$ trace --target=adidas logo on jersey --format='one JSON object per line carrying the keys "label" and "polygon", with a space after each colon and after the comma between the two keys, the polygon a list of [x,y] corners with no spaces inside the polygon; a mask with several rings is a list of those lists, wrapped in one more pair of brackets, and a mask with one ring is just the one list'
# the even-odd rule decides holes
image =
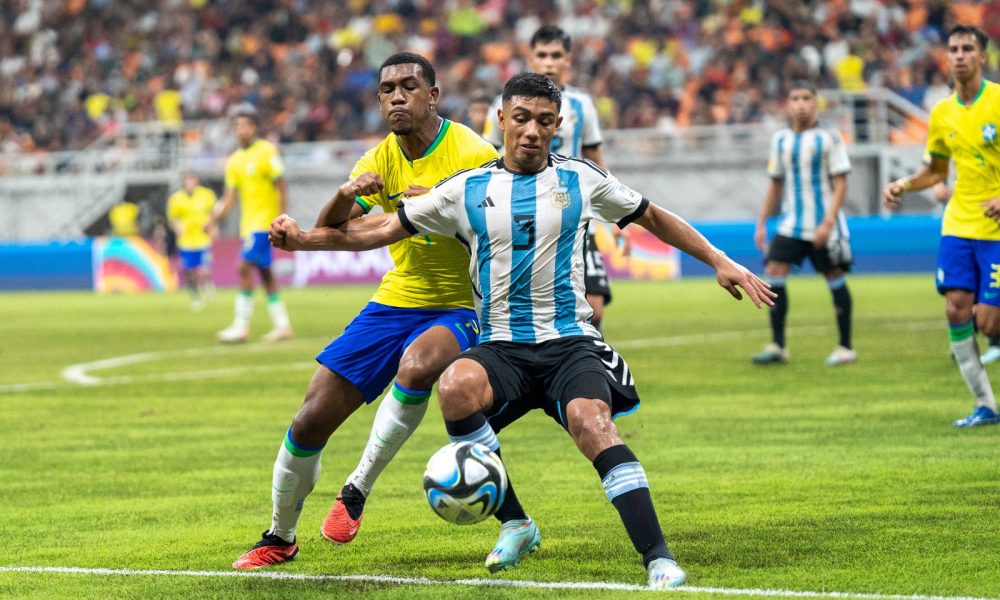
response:
{"label": "adidas logo on jersey", "polygon": [[477,206],[481,208],[495,207],[494,201],[488,196]]}

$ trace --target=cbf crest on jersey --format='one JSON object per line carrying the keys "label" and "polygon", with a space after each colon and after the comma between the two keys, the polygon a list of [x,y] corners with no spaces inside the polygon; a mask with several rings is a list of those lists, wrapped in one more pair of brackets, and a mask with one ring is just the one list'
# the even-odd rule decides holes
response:
{"label": "cbf crest on jersey", "polygon": [[554,190],[551,195],[551,201],[554,207],[560,209],[564,209],[568,207],[570,203],[570,199],[568,189],[564,187],[559,187]]}
{"label": "cbf crest on jersey", "polygon": [[988,123],[982,126],[982,134],[984,142],[988,144],[993,144],[997,139],[997,128],[995,124],[991,123]]}

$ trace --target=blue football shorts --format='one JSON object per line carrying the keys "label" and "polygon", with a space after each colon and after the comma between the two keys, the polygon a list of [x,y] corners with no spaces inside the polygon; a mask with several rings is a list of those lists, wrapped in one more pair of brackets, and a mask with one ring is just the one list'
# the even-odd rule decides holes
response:
{"label": "blue football shorts", "polygon": [[179,253],[181,264],[183,270],[193,270],[210,264],[210,254],[207,249],[193,250],[185,250],[181,249]]}
{"label": "blue football shorts", "polygon": [[403,353],[412,342],[430,328],[439,325],[447,327],[454,335],[462,352],[478,344],[479,322],[474,309],[432,309],[391,307],[370,301],[339,337],[333,340],[316,358],[318,362],[348,380],[361,391],[365,402],[369,404],[378,398],[395,376]]}
{"label": "blue football shorts", "polygon": [[261,268],[266,268],[270,267],[272,259],[271,246],[269,241],[267,232],[258,231],[249,233],[244,237],[241,257],[244,261],[252,263]]}
{"label": "blue football shorts", "polygon": [[977,297],[975,302],[1000,307],[1000,240],[980,240],[948,236],[942,236],[938,256],[938,264],[936,276],[937,290],[942,294],[951,289],[959,289],[971,292]]}

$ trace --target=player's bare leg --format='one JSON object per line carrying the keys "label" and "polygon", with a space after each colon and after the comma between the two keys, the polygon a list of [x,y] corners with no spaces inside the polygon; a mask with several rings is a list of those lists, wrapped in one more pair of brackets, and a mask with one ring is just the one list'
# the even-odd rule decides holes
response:
{"label": "player's bare leg", "polygon": [[651,498],[645,473],[638,459],[622,441],[614,424],[608,403],[601,399],[575,398],[568,403],[566,409],[567,428],[581,452],[590,460],[600,476],[607,496],[616,509],[636,550],[643,558],[650,588],[663,590],[679,587],[686,581],[686,575],[667,548]]}
{"label": "player's bare leg", "polygon": [[353,540],[360,529],[365,502],[379,476],[420,423],[426,412],[432,387],[441,374],[460,352],[461,347],[453,332],[445,326],[434,326],[419,336],[407,347],[402,355],[394,384],[380,402],[371,433],[360,461],[353,473],[349,476],[321,528],[322,537],[336,543],[347,543]]}
{"label": "player's bare leg", "polygon": [[841,267],[836,267],[823,274],[832,295],[839,336],[838,345],[824,363],[830,366],[838,366],[852,363],[857,360],[857,353],[853,348],[851,339],[852,317],[852,299],[847,285],[845,272]]}
{"label": "player's bare leg", "polygon": [[751,360],[756,364],[785,364],[788,360],[789,354],[786,346],[785,335],[786,321],[788,309],[788,297],[786,287],[786,281],[790,268],[790,264],[773,261],[767,261],[765,269],[765,278],[771,286],[771,291],[775,293],[774,304],[769,310],[769,316],[772,333],[772,341],[759,353],[754,355]]}
{"label": "player's bare leg", "polygon": [[233,563],[233,567],[239,569],[253,569],[289,561],[297,555],[298,549],[295,532],[305,499],[319,478],[321,453],[328,439],[341,424],[363,404],[362,394],[352,383],[321,365],[310,382],[303,404],[293,420],[279,449],[273,470],[272,487],[273,510],[271,527],[263,533],[262,539]]}
{"label": "player's bare leg", "polygon": [[[493,392],[487,373],[481,364],[472,359],[460,358],[451,365],[441,377],[439,384],[439,395],[442,411],[451,441],[481,443],[500,455],[500,444],[483,413],[493,405]],[[501,523],[501,530],[496,543],[486,559],[485,565],[490,572],[497,572],[518,565],[523,556],[539,548],[541,537],[537,525],[525,513],[514,491],[509,471],[504,501],[495,516]]]}
{"label": "player's bare leg", "polygon": [[983,304],[974,307],[975,298],[973,293],[965,290],[952,289],[945,292],[946,312],[948,320],[952,351],[964,380],[976,401],[976,406],[968,417],[955,421],[955,427],[970,427],[1000,423],[995,397],[986,372],[981,362],[975,336],[975,328],[973,324],[974,312],[977,326],[988,336],[995,335],[1000,331],[1000,308]]}

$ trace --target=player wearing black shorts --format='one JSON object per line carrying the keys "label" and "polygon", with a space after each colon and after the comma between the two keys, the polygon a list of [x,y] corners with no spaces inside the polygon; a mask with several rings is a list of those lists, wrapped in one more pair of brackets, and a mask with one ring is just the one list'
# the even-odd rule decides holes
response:
{"label": "player wearing black shorts", "polygon": [[[788,297],[786,282],[791,265],[800,266],[807,257],[816,271],[823,274],[832,295],[839,335],[839,343],[825,361],[827,365],[842,365],[854,362],[858,358],[851,341],[852,303],[845,276],[852,262],[848,228],[842,209],[850,165],[844,141],[838,131],[817,125],[817,92],[810,83],[799,81],[790,86],[787,101],[791,126],[776,133],[772,141],[768,172],[771,182],[754,234],[756,246],[767,254],[765,274],[777,297],[769,315],[773,340],[751,359],[756,364],[785,364],[789,357],[785,337]],[[776,237],[767,245],[766,221],[781,201],[781,218]]]}
{"label": "player wearing black shorts", "polygon": [[[503,158],[477,169],[461,172],[435,186],[427,195],[410,199],[395,213],[323,230],[300,231],[294,221],[281,217],[271,226],[274,243],[290,249],[369,249],[415,235],[435,233],[460,239],[471,251],[469,273],[474,286],[481,326],[479,347],[461,354],[439,381],[439,399],[451,441],[481,443],[500,454],[496,431],[534,408],[541,408],[559,422],[594,467],[637,552],[642,556],[649,588],[664,590],[682,585],[687,577],[668,550],[651,498],[644,469],[632,450],[623,442],[611,417],[638,407],[633,377],[626,364],[603,340],[589,318],[592,312],[582,289],[585,226],[592,219],[618,223],[622,228],[635,221],[665,242],[714,267],[718,283],[739,299],[741,286],[756,305],[772,303],[765,283],[725,256],[682,219],[654,205],[592,162],[549,153],[551,140],[560,123],[561,94],[551,81],[533,72],[515,76],[505,85],[500,122],[507,151]],[[513,566],[541,543],[538,525],[523,511],[509,478],[504,500],[495,516],[502,522],[497,542],[485,561],[491,573]]]}

